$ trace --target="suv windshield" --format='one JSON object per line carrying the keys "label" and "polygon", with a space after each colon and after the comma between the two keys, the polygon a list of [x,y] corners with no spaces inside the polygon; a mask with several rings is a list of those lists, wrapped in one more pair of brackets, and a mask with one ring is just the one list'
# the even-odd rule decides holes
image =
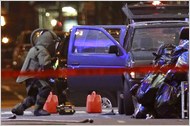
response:
{"label": "suv windshield", "polygon": [[177,45],[179,42],[179,34],[180,28],[178,27],[174,28],[155,28],[137,29],[135,31],[134,36],[132,44],[132,51],[151,51],[149,50],[153,51],[157,50],[158,47],[162,44],[166,44],[171,43]]}

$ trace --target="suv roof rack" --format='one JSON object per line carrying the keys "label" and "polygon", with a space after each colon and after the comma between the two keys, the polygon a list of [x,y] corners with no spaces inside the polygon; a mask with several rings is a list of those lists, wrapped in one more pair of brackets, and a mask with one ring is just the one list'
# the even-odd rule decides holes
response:
{"label": "suv roof rack", "polygon": [[140,21],[160,20],[184,20],[189,17],[188,12],[189,14],[189,6],[187,5],[166,5],[164,4],[155,6],[151,5],[147,5],[133,6],[129,6],[128,7],[127,2],[122,8],[123,11],[129,21],[129,22]]}

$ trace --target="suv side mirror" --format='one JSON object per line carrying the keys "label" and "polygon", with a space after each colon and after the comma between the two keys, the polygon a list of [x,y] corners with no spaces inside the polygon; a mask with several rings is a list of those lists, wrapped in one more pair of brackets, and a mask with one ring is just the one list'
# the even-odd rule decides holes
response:
{"label": "suv side mirror", "polygon": [[115,45],[111,45],[109,48],[109,53],[115,53],[118,57],[119,53],[119,50],[117,46]]}

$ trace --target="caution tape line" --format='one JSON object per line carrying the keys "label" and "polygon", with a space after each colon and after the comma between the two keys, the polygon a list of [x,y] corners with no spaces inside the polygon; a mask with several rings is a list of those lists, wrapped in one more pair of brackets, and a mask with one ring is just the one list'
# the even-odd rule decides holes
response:
{"label": "caution tape line", "polygon": [[77,76],[82,76],[99,75],[112,75],[123,74],[124,72],[131,73],[129,72],[143,73],[147,74],[146,73],[154,71],[155,72],[160,72],[165,73],[169,70],[171,69],[178,72],[186,72],[190,69],[189,68],[188,66],[178,68],[171,66],[161,67],[143,66],[143,67],[125,68],[84,68],[76,69],[66,68],[54,70],[35,71],[25,71],[23,72],[11,70],[2,70],[1,73],[2,74],[1,77],[4,78],[9,78],[21,76],[32,76],[40,78],[49,77],[60,77]]}

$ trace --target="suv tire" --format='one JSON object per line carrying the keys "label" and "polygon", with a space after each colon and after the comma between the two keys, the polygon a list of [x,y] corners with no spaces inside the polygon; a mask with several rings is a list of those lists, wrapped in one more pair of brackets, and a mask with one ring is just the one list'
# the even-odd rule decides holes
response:
{"label": "suv tire", "polygon": [[96,92],[100,94],[102,98],[107,98],[111,103],[112,107],[118,106],[117,105],[116,94],[117,96],[116,92],[113,92],[109,91],[111,92],[107,91],[98,91]]}
{"label": "suv tire", "polygon": [[127,115],[132,115],[134,112],[134,106],[131,93],[130,92],[131,84],[130,86],[129,80],[130,78],[128,74],[125,74],[124,87],[124,95],[123,93],[124,97],[123,102],[124,103],[123,107],[124,105],[124,113]]}
{"label": "suv tire", "polygon": [[[121,114],[125,114],[124,111],[124,102],[123,93],[119,91],[117,94],[118,106],[118,113]],[[121,95],[122,95],[122,96],[121,97]]]}

